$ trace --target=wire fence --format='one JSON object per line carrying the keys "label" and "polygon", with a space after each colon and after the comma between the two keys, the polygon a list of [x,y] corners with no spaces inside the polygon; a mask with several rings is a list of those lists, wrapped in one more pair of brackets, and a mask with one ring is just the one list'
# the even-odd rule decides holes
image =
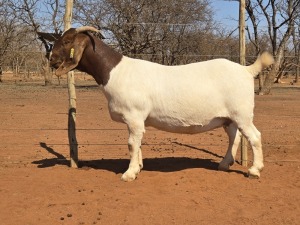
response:
{"label": "wire fence", "polygon": [[[235,55],[223,54],[224,55],[216,54],[178,54],[172,55],[167,56],[163,54],[151,54],[142,53],[138,54],[128,54],[129,57],[144,59],[144,60],[161,62],[164,58],[169,57],[175,58],[180,64],[184,64],[203,61],[220,58],[224,58],[235,62],[239,62],[239,55]],[[6,63],[2,64],[1,67],[2,74],[4,74],[16,77],[24,77],[29,79],[33,76],[39,77],[43,77],[43,71],[45,68],[43,65],[43,58],[38,58],[30,62],[25,61],[21,64],[17,64],[14,62],[8,64]],[[297,72],[297,70],[300,65],[297,65],[297,60],[298,56],[287,55],[284,57],[287,61],[287,65],[280,71],[286,75],[295,75]],[[257,57],[256,55],[248,55],[246,58],[247,65],[253,63]],[[35,53],[43,55],[43,52],[26,52],[29,53]],[[54,74],[56,74],[54,70],[50,68],[47,69]]]}
{"label": "wire fence", "polygon": [[[23,105],[29,104],[36,101],[36,98],[26,97],[4,97],[0,89],[0,103],[11,102],[12,108],[0,108],[0,132],[3,138],[0,143],[0,161],[5,161],[8,157],[12,157],[9,162],[17,164],[19,159],[16,152],[11,149],[40,149],[47,148],[40,146],[44,143],[48,148],[55,149],[59,149],[57,154],[67,155],[69,143],[66,138],[57,139],[57,133],[67,136],[67,112],[53,110],[50,112],[37,112],[22,110],[15,110],[19,102],[27,102]],[[186,138],[181,135],[166,134],[153,128],[149,128],[146,133],[148,134],[147,138],[142,141],[142,148],[146,149],[148,157],[182,156],[187,153],[181,149],[187,149],[192,150],[187,157],[211,157],[215,154],[217,155],[220,150],[225,150],[228,143],[226,134],[222,131],[214,131],[201,134],[202,138],[197,137],[196,139]],[[125,126],[119,127],[105,125],[101,128],[98,124],[92,125],[81,124],[76,130],[79,136],[78,141],[80,160],[87,160],[94,159],[100,156],[100,158],[128,158],[127,143],[127,130]],[[260,130],[263,136],[263,146],[265,149],[290,151],[288,149],[297,149],[300,144],[299,135],[299,130],[296,126],[280,129],[265,124]],[[260,113],[255,116],[261,121],[266,121],[271,118],[272,121],[282,121],[283,126],[285,121],[293,121],[297,125],[300,121],[300,114],[296,112],[291,113],[287,113],[282,112],[278,115],[272,113],[272,115]],[[299,162],[299,159],[283,158],[276,156],[271,157],[267,157],[265,161],[274,163],[283,162]],[[41,123],[37,121],[57,117],[61,121],[65,121],[64,125],[49,122]],[[24,163],[31,163],[33,158],[50,157],[41,154],[37,154],[20,160]],[[91,112],[76,113],[79,121],[84,118],[91,117]],[[24,120],[30,118],[31,122],[16,124],[13,125],[12,121],[17,118]],[[79,101],[95,103],[95,97],[82,97]],[[285,135],[291,135],[295,137],[295,141],[284,142]],[[96,141],[89,135],[97,136],[101,139],[102,134],[107,138]],[[158,139],[148,138],[158,133],[162,136]],[[272,139],[273,136],[282,137],[282,139]],[[15,137],[15,141],[7,138],[11,136]],[[11,152],[1,153],[9,148]],[[85,92],[94,91],[87,88]],[[96,107],[92,113],[97,113]],[[34,136],[33,140],[27,139]],[[112,149],[117,151],[106,151]],[[94,121],[94,117],[90,119]],[[213,153],[216,149],[217,153]],[[58,90],[63,90],[63,87]],[[222,156],[216,157],[221,158]]]}

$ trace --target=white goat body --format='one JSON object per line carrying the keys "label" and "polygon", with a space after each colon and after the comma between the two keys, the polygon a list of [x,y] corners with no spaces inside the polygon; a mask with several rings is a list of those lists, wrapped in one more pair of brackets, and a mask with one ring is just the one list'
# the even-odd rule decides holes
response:
{"label": "white goat body", "polygon": [[236,121],[245,117],[249,120],[253,119],[254,96],[254,91],[253,76],[258,74],[256,70],[254,75],[252,72],[254,66],[245,66],[223,59],[219,59],[179,66],[165,66],[147,61],[123,57],[122,61],[111,71],[109,83],[104,87],[104,92],[108,100],[110,112],[112,119],[119,122],[126,122],[126,118],[131,115],[144,121],[146,126],[152,126],[159,129],[171,132],[184,133],[198,133],[222,126],[228,119]]}
{"label": "white goat body", "polygon": [[108,101],[110,113],[113,120],[127,123],[130,133],[129,144],[132,153],[130,167],[122,177],[126,181],[135,179],[142,166],[141,152],[140,148],[142,135],[145,131],[144,125],[171,132],[186,133],[197,133],[207,131],[219,127],[224,126],[230,140],[227,154],[220,164],[219,169],[226,170],[233,164],[239,141],[240,134],[238,130],[242,131],[250,141],[254,149],[255,159],[254,165],[249,171],[249,175],[260,177],[259,171],[263,168],[263,163],[260,134],[253,125],[254,93],[254,86],[253,77],[257,75],[263,67],[272,63],[272,58],[268,53],[264,53],[255,63],[249,66],[243,66],[225,59],[219,59],[179,66],[166,66],[142,60],[134,59],[123,56],[122,60],[111,72],[108,84],[103,87],[104,93]]}
{"label": "white goat body", "polygon": [[[57,40],[54,46],[50,60],[51,66],[57,69],[56,74],[63,74],[75,68],[91,74],[99,84],[103,84],[103,91],[108,101],[111,118],[116,121],[126,123],[129,131],[129,137],[128,144],[131,158],[128,170],[122,175],[122,179],[126,181],[134,180],[143,166],[141,147],[141,141],[146,126],[151,126],[165,131],[183,133],[199,133],[223,126],[229,138],[229,143],[227,153],[219,165],[219,170],[228,170],[233,163],[239,143],[241,132],[247,137],[251,145],[254,157],[253,165],[249,170],[249,176],[259,177],[264,165],[260,133],[253,124],[254,94],[254,84],[253,79],[263,68],[273,64],[273,57],[267,52],[258,57],[254,64],[245,66],[223,59],[219,59],[179,66],[165,66],[147,61],[129,58],[118,53],[93,36],[89,35],[86,31],[98,31],[92,27],[82,27],[76,29],[72,28],[65,32],[61,38]],[[74,53],[70,58],[70,51]]]}

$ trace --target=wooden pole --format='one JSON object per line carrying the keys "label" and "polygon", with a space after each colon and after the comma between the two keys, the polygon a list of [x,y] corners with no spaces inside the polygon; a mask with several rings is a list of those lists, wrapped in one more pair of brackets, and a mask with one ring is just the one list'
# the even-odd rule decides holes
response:
{"label": "wooden pole", "polygon": [[[246,65],[246,61],[245,57],[246,53],[245,31],[245,9],[246,5],[245,0],[240,0],[239,11],[239,42],[240,60],[240,64],[242,65]],[[246,138],[243,136],[242,135],[241,142],[241,163],[243,166],[247,166],[248,158],[247,150],[248,146],[248,142]]]}
{"label": "wooden pole", "polygon": [[[70,152],[70,166],[73,168],[78,168],[78,145],[76,137],[76,92],[75,87],[74,72],[70,70],[67,75],[68,88],[69,98],[69,103],[68,124],[68,133]],[[68,30],[71,26],[72,14],[73,4],[73,0],[66,0],[66,7],[64,19],[64,31]]]}
{"label": "wooden pole", "polygon": [[240,0],[239,15],[239,44],[240,60],[240,64],[245,65],[246,63],[245,56],[246,52],[245,37],[245,0]]}

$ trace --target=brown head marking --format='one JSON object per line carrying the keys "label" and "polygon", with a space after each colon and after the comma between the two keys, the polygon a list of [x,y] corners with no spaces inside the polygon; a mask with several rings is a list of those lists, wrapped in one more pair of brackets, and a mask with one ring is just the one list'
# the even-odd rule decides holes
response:
{"label": "brown head marking", "polygon": [[55,43],[52,52],[50,60],[50,65],[56,69],[56,75],[62,75],[76,68],[77,69],[88,73],[93,76],[97,83],[105,85],[109,79],[109,74],[112,69],[121,61],[122,55],[115,51],[105,44],[99,39],[86,32],[88,31],[99,32],[98,30],[92,27],[85,26],[76,29],[72,28],[66,31]]}

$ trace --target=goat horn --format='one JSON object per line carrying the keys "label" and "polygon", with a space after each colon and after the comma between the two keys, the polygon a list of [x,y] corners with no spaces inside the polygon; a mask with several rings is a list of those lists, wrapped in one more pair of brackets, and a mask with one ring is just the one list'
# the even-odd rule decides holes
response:
{"label": "goat horn", "polygon": [[89,26],[81,26],[83,27],[76,28],[76,32],[78,33],[88,31],[97,32],[95,33],[101,32],[99,30],[93,27]]}

